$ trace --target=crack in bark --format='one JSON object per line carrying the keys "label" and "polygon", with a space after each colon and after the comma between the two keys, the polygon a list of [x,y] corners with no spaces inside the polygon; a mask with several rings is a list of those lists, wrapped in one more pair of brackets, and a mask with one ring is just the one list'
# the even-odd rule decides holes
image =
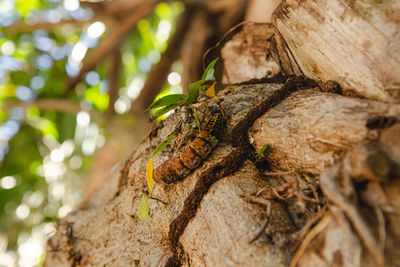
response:
{"label": "crack in bark", "polygon": [[171,222],[169,234],[170,244],[170,248],[175,255],[169,259],[166,266],[180,266],[184,253],[183,247],[179,242],[179,238],[183,233],[190,220],[194,217],[201,201],[211,186],[213,184],[220,179],[232,173],[238,169],[247,157],[246,156],[246,151],[241,148],[236,148],[219,163],[206,171],[199,178],[191,194],[186,198],[182,212],[178,215],[176,219]]}
{"label": "crack in bark", "polygon": [[280,103],[292,93],[299,89],[306,89],[319,86],[314,80],[306,78],[302,76],[295,76],[293,77],[289,77],[282,88],[276,91],[264,101],[258,105],[249,112],[244,119],[243,119],[236,125],[232,131],[231,139],[231,143],[236,147],[246,145],[244,146],[249,146],[247,135],[247,130],[252,126],[256,119],[257,119],[270,109]]}
{"label": "crack in bark", "polygon": [[[249,111],[249,113],[235,126],[231,132],[230,141],[234,147],[233,151],[220,162],[202,174],[199,178],[193,190],[186,199],[181,213],[171,222],[169,234],[170,244],[170,248],[174,255],[169,258],[165,266],[167,267],[176,266],[181,266],[185,252],[182,246],[178,240],[183,233],[190,221],[195,216],[201,201],[212,185],[220,179],[228,175],[233,173],[239,169],[244,161],[249,158],[254,158],[251,146],[247,137],[248,129],[252,126],[256,119],[260,117],[271,108],[278,104],[298,89],[305,89],[318,86],[314,80],[299,76],[288,76],[279,78],[285,80],[284,86],[280,89],[276,91],[264,101]],[[245,84],[260,83],[266,83],[271,82],[270,78],[264,81],[258,79],[249,81]]]}

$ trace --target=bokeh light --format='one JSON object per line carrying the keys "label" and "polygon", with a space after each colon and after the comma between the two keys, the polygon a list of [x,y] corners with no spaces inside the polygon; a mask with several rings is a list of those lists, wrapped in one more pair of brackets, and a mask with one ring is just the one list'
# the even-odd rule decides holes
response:
{"label": "bokeh light", "polygon": [[88,126],[90,122],[90,115],[86,112],[82,111],[78,113],[76,118],[77,122],[78,125],[82,127]]}
{"label": "bokeh light", "polygon": [[132,99],[136,99],[139,95],[144,85],[144,80],[141,78],[138,77],[134,78],[130,84],[128,89],[127,92],[128,97]]}
{"label": "bokeh light", "polygon": [[44,30],[37,30],[33,33],[34,39],[34,43],[36,48],[44,52],[48,52],[52,50],[52,49],[55,45],[55,41],[53,39],[49,38],[47,32]]}
{"label": "bokeh light", "polygon": [[46,54],[41,54],[43,55],[40,55],[36,58],[35,63],[36,67],[41,70],[47,70],[51,68],[53,64],[53,60],[50,56]]}
{"label": "bokeh light", "polygon": [[66,10],[71,11],[77,10],[79,7],[79,1],[77,0],[64,0],[64,6]]}
{"label": "bokeh light", "polygon": [[15,91],[16,96],[21,100],[24,101],[32,101],[35,97],[35,95],[33,91],[29,88],[25,86],[18,86]]}
{"label": "bokeh light", "polygon": [[1,53],[7,56],[11,56],[15,51],[15,44],[11,41],[8,41],[4,42],[1,46]]}
{"label": "bokeh light", "polygon": [[73,77],[77,76],[79,73],[81,64],[74,62],[68,62],[66,65],[66,71],[68,76]]}
{"label": "bokeh light", "polygon": [[64,160],[65,156],[64,152],[60,149],[55,149],[53,150],[52,150],[50,154],[50,158],[52,161],[57,163],[65,161]]}
{"label": "bokeh light", "polygon": [[43,192],[39,191],[36,191],[29,195],[27,202],[30,206],[36,208],[40,206],[43,202],[45,200],[45,196],[44,196]]}
{"label": "bokeh light", "polygon": [[65,141],[64,141],[60,148],[63,153],[64,153],[65,157],[67,157],[71,156],[74,150],[75,146],[74,142],[72,142],[74,141],[69,139]]}
{"label": "bokeh light", "polygon": [[77,42],[73,48],[71,53],[70,58],[73,62],[80,62],[84,57],[88,48],[86,44],[80,41],[78,42]]}
{"label": "bokeh light", "polygon": [[161,56],[160,52],[156,50],[154,50],[150,52],[148,57],[151,63],[154,64],[158,62],[160,60]]}
{"label": "bokeh light", "polygon": [[88,27],[87,33],[90,38],[95,39],[99,38],[105,31],[106,28],[104,23],[100,21],[97,21],[93,23]]}
{"label": "bokeh light", "polygon": [[160,42],[166,42],[170,34],[170,32],[172,28],[171,22],[168,20],[164,19],[162,20],[161,20],[158,26],[158,29],[156,35],[156,39]]}
{"label": "bokeh light", "polygon": [[4,55],[0,56],[0,70],[17,71],[21,69],[22,65],[20,60],[16,58],[8,56],[2,56]]}
{"label": "bokeh light", "polygon": [[51,23],[57,23],[62,19],[62,15],[60,11],[53,9],[49,9],[51,10],[46,10],[43,15],[44,20]]}
{"label": "bokeh light", "polygon": [[29,206],[25,204],[22,204],[18,206],[16,210],[16,215],[19,219],[23,220],[27,218],[29,216],[30,210]]}
{"label": "bokeh light", "polygon": [[1,178],[0,182],[0,186],[4,189],[11,189],[15,187],[16,185],[16,179],[12,176],[6,176],[2,178]]}
{"label": "bokeh light", "polygon": [[9,116],[11,120],[20,121],[25,118],[25,110],[21,107],[13,107],[10,111]]}
{"label": "bokeh light", "polygon": [[83,154],[89,156],[87,155],[92,155],[94,152],[96,147],[96,143],[95,140],[87,138],[83,140],[82,146],[82,150]]}
{"label": "bokeh light", "polygon": [[81,157],[77,156],[73,156],[73,158],[72,156],[69,162],[70,167],[75,170],[80,168],[81,167],[83,162],[82,161]]}
{"label": "bokeh light", "polygon": [[45,84],[45,79],[41,76],[34,76],[30,81],[30,87],[35,90],[39,90],[39,89],[43,88],[43,87]]}
{"label": "bokeh light", "polygon": [[146,73],[150,71],[151,69],[151,61],[145,58],[139,60],[138,67],[141,72]]}
{"label": "bokeh light", "polygon": [[172,85],[176,85],[180,84],[181,80],[181,77],[179,73],[175,72],[171,72],[168,76],[167,81],[168,79],[168,82]]}
{"label": "bokeh light", "polygon": [[42,255],[44,249],[41,240],[38,238],[29,238],[28,240],[19,245],[18,249],[18,253],[20,257],[20,258],[18,262],[20,266],[24,266],[29,267],[34,266],[38,264],[40,260],[40,255]]}
{"label": "bokeh light", "polygon": [[65,217],[72,209],[73,208],[68,205],[63,205],[58,211],[58,216],[61,218]]}
{"label": "bokeh light", "polygon": [[126,112],[130,109],[131,103],[129,98],[122,96],[120,96],[116,101],[114,105],[114,107],[115,111],[119,114],[122,114]]}
{"label": "bokeh light", "polygon": [[99,74],[95,71],[89,71],[86,75],[86,81],[88,84],[93,86],[99,83],[100,79],[100,78]]}
{"label": "bokeh light", "polygon": [[70,54],[70,53],[68,50],[66,54],[64,47],[55,46],[51,49],[50,54],[54,60],[60,60],[64,58],[66,56]]}

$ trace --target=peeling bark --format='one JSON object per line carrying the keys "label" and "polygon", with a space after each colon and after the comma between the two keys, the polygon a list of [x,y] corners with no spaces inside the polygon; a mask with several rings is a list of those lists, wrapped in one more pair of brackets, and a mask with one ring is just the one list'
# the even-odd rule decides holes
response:
{"label": "peeling bark", "polygon": [[289,55],[295,63],[307,77],[320,81],[334,80],[339,83],[345,93],[352,94],[383,101],[399,102],[400,77],[398,70],[400,63],[399,12],[398,1],[392,0],[383,2],[358,0],[354,1],[312,1],[286,0],[276,9],[272,17],[273,24],[290,50]]}
{"label": "peeling bark", "polygon": [[221,51],[221,54],[224,59],[224,75],[222,81],[224,83],[236,83],[246,81],[255,78],[274,77],[280,72],[280,68],[277,62],[269,58],[270,41],[274,33],[274,30],[270,24],[256,24],[254,25],[244,25],[242,30],[237,34],[225,45]]}

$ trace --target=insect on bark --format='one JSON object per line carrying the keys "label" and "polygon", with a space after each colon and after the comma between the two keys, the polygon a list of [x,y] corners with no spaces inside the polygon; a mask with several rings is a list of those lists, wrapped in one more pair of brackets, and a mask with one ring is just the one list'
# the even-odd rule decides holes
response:
{"label": "insect on bark", "polygon": [[154,170],[153,177],[154,181],[169,184],[180,180],[187,176],[190,172],[196,168],[205,160],[212,150],[217,144],[223,129],[226,123],[226,121],[222,112],[224,112],[215,106],[210,108],[212,112],[206,120],[204,127],[200,131],[194,140],[184,146],[180,153],[165,161]]}

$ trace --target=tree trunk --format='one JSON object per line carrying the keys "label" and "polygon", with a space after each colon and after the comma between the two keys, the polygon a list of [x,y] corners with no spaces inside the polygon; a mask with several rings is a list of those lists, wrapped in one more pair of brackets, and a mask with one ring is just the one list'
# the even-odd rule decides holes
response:
{"label": "tree trunk", "polygon": [[[148,199],[151,221],[142,221],[135,215],[143,192],[149,194],[146,182],[146,165],[157,145],[173,133],[178,136],[153,159],[155,167],[178,153],[196,135],[197,130],[186,126],[194,122],[193,106],[179,108],[165,120],[156,124],[125,163],[120,165],[97,191],[77,209],[59,222],[56,234],[49,240],[45,266],[289,266],[394,266],[400,264],[399,248],[400,238],[400,106],[397,95],[399,61],[395,52],[399,45],[398,32],[389,31],[397,13],[394,1],[388,1],[388,5],[393,4],[392,16],[384,20],[378,18],[388,10],[368,1],[334,1],[324,2],[287,0],[274,13],[275,32],[269,24],[248,24],[226,42],[221,50],[225,83],[233,83],[217,94],[228,120],[218,144],[202,164],[181,181],[167,185],[159,183],[154,186],[154,194],[164,202]],[[369,41],[368,47],[353,43],[354,39],[363,40],[365,32],[375,31],[379,27],[388,31]],[[204,121],[209,106],[215,105],[215,101],[202,98],[196,106],[200,111],[200,120]],[[352,19],[336,19],[339,5],[345,17],[352,13]],[[371,13],[358,13],[360,6],[368,5]],[[392,44],[379,52],[374,49],[383,47],[388,37]],[[256,155],[262,147],[268,147],[264,154]]]}

